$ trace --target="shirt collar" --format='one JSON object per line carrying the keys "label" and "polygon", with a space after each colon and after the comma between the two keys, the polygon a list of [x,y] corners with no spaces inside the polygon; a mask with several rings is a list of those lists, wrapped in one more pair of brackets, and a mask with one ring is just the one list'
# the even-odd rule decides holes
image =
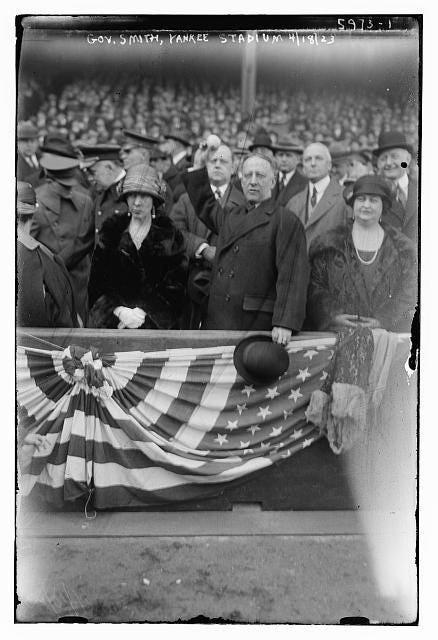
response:
{"label": "shirt collar", "polygon": [[285,184],[289,184],[288,183],[293,176],[296,170],[295,169],[287,173],[283,172],[280,171],[280,174],[283,178]]}
{"label": "shirt collar", "polygon": [[407,173],[404,173],[403,176],[400,177],[398,181],[398,185],[405,193],[406,196],[408,191],[409,179]]}
{"label": "shirt collar", "polygon": [[315,186],[318,194],[322,194],[325,190],[330,182],[330,176],[328,175],[315,183],[309,182],[309,191],[313,193],[313,189]]}
{"label": "shirt collar", "polygon": [[125,169],[121,168],[120,172],[116,178],[114,180],[111,186],[115,184],[117,184],[126,176],[126,172]]}
{"label": "shirt collar", "polygon": [[225,195],[224,194],[228,187],[228,184],[226,184],[219,186],[215,186],[211,184],[211,188],[214,193],[216,193],[219,189],[221,198]]}
{"label": "shirt collar", "polygon": [[182,159],[186,156],[186,152],[184,149],[173,156],[172,161],[173,159],[173,164],[176,164]]}

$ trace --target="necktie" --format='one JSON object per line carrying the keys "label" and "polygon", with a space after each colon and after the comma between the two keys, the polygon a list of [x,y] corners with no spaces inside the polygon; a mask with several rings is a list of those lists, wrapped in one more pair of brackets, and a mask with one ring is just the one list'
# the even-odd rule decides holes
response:
{"label": "necktie", "polygon": [[285,185],[285,174],[282,172],[280,172],[280,175],[278,184],[279,192],[280,192],[284,189]]}
{"label": "necktie", "polygon": [[216,200],[220,201],[222,196],[221,197],[221,192],[219,188],[217,186],[214,191],[214,193]]}
{"label": "necktie", "polygon": [[398,185],[397,187],[397,191],[396,196],[397,199],[403,207],[404,209],[406,206],[407,199],[405,193],[402,188]]}
{"label": "necktie", "polygon": [[305,224],[307,224],[309,220],[310,216],[314,209],[317,203],[317,191],[315,186],[314,186],[312,194],[307,206],[305,210]]}

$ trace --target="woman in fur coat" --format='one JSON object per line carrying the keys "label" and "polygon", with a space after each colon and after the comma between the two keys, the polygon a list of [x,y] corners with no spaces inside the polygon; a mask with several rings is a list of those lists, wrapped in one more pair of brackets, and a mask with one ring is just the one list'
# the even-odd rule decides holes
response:
{"label": "woman in fur coat", "polygon": [[311,271],[307,305],[307,327],[316,330],[322,330],[360,326],[371,328],[381,328],[396,332],[410,332],[417,299],[417,271],[416,248],[413,242],[393,227],[381,222],[386,207],[390,206],[391,198],[389,188],[383,178],[373,175],[367,175],[358,179],[354,185],[352,197],[354,220],[346,226],[338,227],[312,241],[309,252]]}
{"label": "woman in fur coat", "polygon": [[167,216],[156,216],[155,211],[164,201],[163,189],[155,170],[147,165],[137,165],[128,170],[122,186],[122,197],[127,200],[129,214],[112,216],[105,221],[101,231],[99,243],[94,252],[89,289],[91,307],[89,326],[97,328],[179,329],[179,319],[185,298],[187,258],[185,254],[183,237]]}

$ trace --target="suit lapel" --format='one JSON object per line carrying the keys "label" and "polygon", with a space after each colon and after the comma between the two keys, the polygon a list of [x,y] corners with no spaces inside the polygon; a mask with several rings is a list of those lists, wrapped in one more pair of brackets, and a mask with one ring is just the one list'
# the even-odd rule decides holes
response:
{"label": "suit lapel", "polygon": [[302,190],[305,189],[306,183],[302,180],[300,175],[296,169],[294,174],[286,186],[280,194],[278,198],[278,204],[284,205],[293,197]]}
{"label": "suit lapel", "polygon": [[273,201],[269,200],[254,209],[244,212],[243,206],[240,214],[232,214],[241,219],[238,220],[235,228],[230,236],[223,245],[221,250],[224,250],[237,240],[255,229],[268,223],[271,215],[274,210]]}
{"label": "suit lapel", "polygon": [[[340,190],[337,186],[335,181],[331,180],[324,193],[322,197],[316,206],[305,228],[307,228],[314,224],[329,211],[338,199]],[[308,194],[308,187],[306,190]],[[306,200],[306,207],[307,205],[307,198]]]}

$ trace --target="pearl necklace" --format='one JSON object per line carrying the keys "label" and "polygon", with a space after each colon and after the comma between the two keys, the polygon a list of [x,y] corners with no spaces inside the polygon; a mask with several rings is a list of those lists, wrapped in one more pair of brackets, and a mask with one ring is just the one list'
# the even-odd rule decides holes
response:
{"label": "pearl necklace", "polygon": [[[367,234],[360,231],[362,230],[355,225],[352,231],[352,237],[353,243],[358,260],[365,265],[369,265],[373,263],[376,258],[383,241],[384,235],[383,229],[379,226],[373,234]],[[372,259],[366,260],[361,257],[357,245],[363,246],[367,244],[376,247],[373,251]],[[370,252],[370,249],[361,248],[362,251]],[[367,239],[367,243],[363,241]]]}
{"label": "pearl necklace", "polygon": [[370,260],[366,260],[361,257],[357,248],[355,247],[356,254],[360,262],[365,265],[369,265],[373,263],[374,262],[376,258],[380,247],[374,251],[374,253],[371,259]]}

